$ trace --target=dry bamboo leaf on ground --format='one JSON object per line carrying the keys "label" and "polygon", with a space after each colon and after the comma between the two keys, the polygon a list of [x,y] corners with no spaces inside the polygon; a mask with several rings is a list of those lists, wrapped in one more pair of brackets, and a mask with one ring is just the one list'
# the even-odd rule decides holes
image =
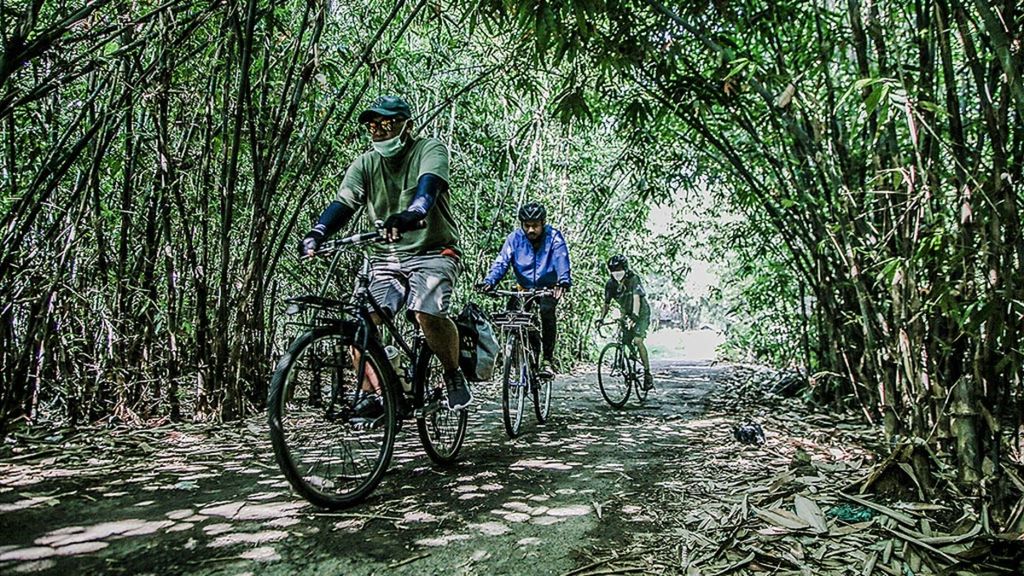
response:
{"label": "dry bamboo leaf on ground", "polygon": [[863,498],[851,495],[844,492],[840,492],[841,496],[861,505],[875,510],[897,521],[910,527],[914,527],[916,523],[913,518],[907,515],[890,508],[870,501]]}
{"label": "dry bamboo leaf on ground", "polygon": [[896,530],[883,526],[882,528],[888,532],[898,537],[906,542],[916,545],[940,556],[952,564],[956,564],[958,560],[933,546],[901,531]]}
{"label": "dry bamboo leaf on ground", "polygon": [[806,522],[814,532],[821,534],[829,531],[825,517],[819,506],[813,501],[799,494],[794,496],[794,502],[797,516]]}
{"label": "dry bamboo leaf on ground", "polygon": [[810,528],[810,524],[795,514],[785,510],[775,509],[767,509],[755,507],[753,512],[766,521],[777,526],[793,530],[802,530]]}
{"label": "dry bamboo leaf on ground", "polygon": [[921,541],[932,545],[943,545],[960,543],[973,538],[981,532],[982,527],[980,523],[976,523],[971,530],[966,533],[958,535],[936,535],[920,538]]}
{"label": "dry bamboo leaf on ground", "polygon": [[868,529],[875,524],[875,520],[873,519],[863,522],[855,523],[833,528],[830,532],[831,535],[835,537],[841,537],[866,531]]}
{"label": "dry bamboo leaf on ground", "polygon": [[739,568],[745,566],[754,560],[756,554],[752,552],[741,560],[732,564],[721,570],[712,574],[711,576],[723,576],[732,572]]}

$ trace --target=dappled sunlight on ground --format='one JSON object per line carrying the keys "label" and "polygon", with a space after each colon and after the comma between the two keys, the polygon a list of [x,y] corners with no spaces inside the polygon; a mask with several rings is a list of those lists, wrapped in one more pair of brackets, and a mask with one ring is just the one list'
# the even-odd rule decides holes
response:
{"label": "dappled sunlight on ground", "polygon": [[[689,428],[686,412],[695,409],[704,393],[689,376],[656,368],[663,390],[653,392],[644,404],[630,402],[624,410],[614,410],[602,401],[591,369],[557,377],[550,422],[538,426],[529,403],[521,437],[511,440],[505,437],[500,414],[500,387],[478,383],[462,460],[450,471],[432,465],[420,445],[414,423],[406,422],[399,435],[390,469],[374,494],[358,508],[333,512],[316,509],[294,495],[275,464],[262,418],[253,418],[240,427],[203,430],[197,426],[139,432],[127,446],[96,448],[117,455],[100,466],[87,451],[62,458],[0,465],[0,573],[65,573],[72,564],[106,572],[111,565],[132,573],[149,566],[163,566],[169,574],[265,573],[272,567],[300,561],[306,573],[370,574],[375,573],[426,574],[449,564],[449,555],[467,566],[497,566],[496,573],[523,574],[519,561],[542,562],[545,573],[563,573],[575,565],[570,552],[592,540],[592,531],[610,514],[632,523],[648,519],[628,506],[638,470],[657,454],[700,439],[702,429],[720,424],[712,421]],[[36,527],[19,534],[12,530],[12,514]],[[49,512],[58,506],[78,511],[63,522]],[[360,552],[337,557],[335,551],[345,549]],[[148,550],[141,559],[129,551]]]}

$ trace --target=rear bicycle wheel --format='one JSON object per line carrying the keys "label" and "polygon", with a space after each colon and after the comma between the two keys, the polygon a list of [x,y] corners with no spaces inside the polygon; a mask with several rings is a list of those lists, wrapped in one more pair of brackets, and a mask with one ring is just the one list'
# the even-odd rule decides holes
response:
{"label": "rear bicycle wheel", "polygon": [[515,334],[509,335],[506,346],[507,351],[502,390],[502,411],[504,427],[508,436],[513,439],[519,434],[522,422],[527,387],[529,380],[529,365],[528,350]]}
{"label": "rear bicycle wheel", "polygon": [[[632,371],[632,383],[636,398],[638,402],[643,403],[647,398],[649,391],[650,390],[644,387],[642,363],[637,368],[636,365]],[[639,360],[635,362],[639,364]]]}
{"label": "rear bicycle wheel", "polygon": [[[390,462],[395,442],[397,415],[397,396],[385,371],[386,356],[375,341],[360,353],[365,359],[365,374],[361,382],[357,377],[352,336],[339,327],[322,327],[308,331],[297,338],[277,365],[270,385],[268,416],[272,445],[280,468],[296,492],[313,504],[324,508],[335,509],[353,505],[365,499],[379,484]],[[375,391],[362,394],[363,383]]]}
{"label": "rear bicycle wheel", "polygon": [[598,381],[600,390],[606,402],[613,407],[620,408],[626,404],[630,390],[630,381],[626,361],[621,344],[613,342],[606,345],[600,353],[598,364]]}
{"label": "rear bicycle wheel", "polygon": [[643,364],[639,357],[636,349],[631,345],[628,357],[626,361],[630,367],[630,381],[638,403],[643,403],[648,396],[649,390],[645,388]]}
{"label": "rear bicycle wheel", "polygon": [[543,378],[535,378],[532,390],[533,402],[536,416],[539,423],[545,423],[550,414],[550,407],[552,391],[553,377],[545,377]]}
{"label": "rear bicycle wheel", "polygon": [[430,355],[428,366],[426,373],[425,392],[427,400],[422,408],[422,416],[417,418],[417,430],[424,449],[430,459],[441,466],[451,465],[456,461],[465,440],[468,417],[468,410],[451,410],[447,407],[442,391],[444,387],[443,372],[440,362],[432,353],[424,352]]}

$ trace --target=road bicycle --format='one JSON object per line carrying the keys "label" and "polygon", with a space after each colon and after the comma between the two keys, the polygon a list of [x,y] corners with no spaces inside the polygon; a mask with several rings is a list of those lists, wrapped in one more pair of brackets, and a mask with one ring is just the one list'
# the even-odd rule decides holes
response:
{"label": "road bicycle", "polygon": [[530,343],[531,338],[539,340],[539,308],[533,305],[538,298],[554,296],[554,289],[540,289],[519,291],[499,290],[494,289],[480,292],[492,297],[510,297],[512,304],[511,309],[491,314],[491,320],[499,329],[504,361],[502,385],[502,412],[504,428],[509,438],[515,438],[520,434],[527,394],[532,396],[535,413],[538,423],[545,423],[550,412],[553,376],[538,374],[538,351],[533,349]]}
{"label": "road bicycle", "polygon": [[[270,434],[277,462],[292,487],[312,504],[329,509],[348,507],[361,502],[377,487],[388,468],[403,421],[414,420],[424,450],[432,461],[445,467],[455,462],[466,438],[467,411],[448,409],[440,362],[430,349],[418,324],[404,337],[392,316],[370,295],[366,249],[370,244],[383,241],[379,231],[357,234],[324,243],[316,255],[335,255],[328,274],[334,271],[343,252],[362,252],[363,264],[354,293],[347,299],[337,300],[315,295],[288,299],[290,313],[309,312],[313,316],[277,364],[271,382],[268,404]],[[381,328],[391,337],[394,347],[385,348]],[[381,326],[374,325],[371,314],[380,318]]]}
{"label": "road bicycle", "polygon": [[625,337],[629,332],[625,326],[625,319],[620,319],[598,324],[598,334],[602,327],[615,324],[618,328],[614,340],[605,345],[600,353],[598,361],[598,383],[602,395],[611,407],[622,408],[626,403],[632,390],[635,394],[637,401],[642,403],[646,400],[649,390],[644,386],[643,375],[643,365],[633,341],[626,341]]}

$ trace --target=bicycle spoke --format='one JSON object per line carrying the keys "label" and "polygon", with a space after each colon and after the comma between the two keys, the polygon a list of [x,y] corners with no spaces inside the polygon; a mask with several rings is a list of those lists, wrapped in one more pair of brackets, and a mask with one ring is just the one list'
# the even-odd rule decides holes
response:
{"label": "bicycle spoke", "polygon": [[[289,481],[298,492],[315,504],[330,508],[350,505],[364,498],[379,482],[390,460],[394,442],[396,399],[389,386],[381,384],[375,398],[377,414],[355,415],[357,392],[364,384],[356,378],[357,368],[349,352],[351,339],[333,329],[319,329],[300,337],[292,347],[290,361],[278,367],[271,385],[270,406],[271,436],[278,462]],[[379,379],[382,351],[363,351],[360,357]]]}
{"label": "bicycle spoke", "polygon": [[603,348],[599,356],[598,369],[598,382],[602,395],[610,405],[617,408],[621,407],[626,403],[630,390],[630,383],[629,376],[626,371],[622,346],[616,343],[610,343]]}

